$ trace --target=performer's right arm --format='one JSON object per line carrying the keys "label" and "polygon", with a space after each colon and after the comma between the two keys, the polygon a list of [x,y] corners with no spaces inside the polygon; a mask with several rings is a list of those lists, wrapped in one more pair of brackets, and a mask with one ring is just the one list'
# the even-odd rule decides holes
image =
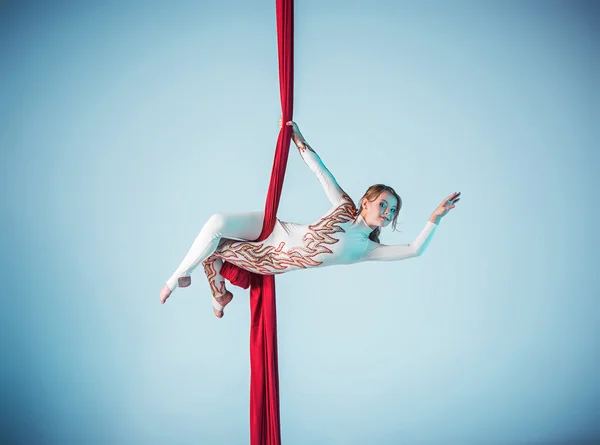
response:
{"label": "performer's right arm", "polygon": [[347,195],[337,182],[335,178],[326,167],[318,155],[306,141],[295,122],[288,122],[287,125],[293,126],[293,134],[292,138],[307,166],[314,172],[321,184],[328,198],[332,204],[337,205]]}

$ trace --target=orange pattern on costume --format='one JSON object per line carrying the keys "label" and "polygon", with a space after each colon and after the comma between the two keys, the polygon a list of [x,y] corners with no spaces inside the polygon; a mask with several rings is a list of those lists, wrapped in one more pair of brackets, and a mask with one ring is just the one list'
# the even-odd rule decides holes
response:
{"label": "orange pattern on costume", "polygon": [[[284,251],[286,243],[282,241],[276,246],[268,245],[266,240],[262,242],[223,240],[213,255],[204,262],[208,264],[218,258],[236,265],[246,270],[259,274],[266,275],[279,274],[291,269],[314,267],[323,263],[315,258],[321,254],[331,254],[332,250],[328,246],[336,243],[340,240],[331,235],[345,231],[340,225],[354,220],[357,215],[357,210],[350,197],[344,194],[341,204],[329,214],[313,224],[308,226],[308,230],[303,239],[304,246],[296,246]],[[211,275],[209,279],[212,288]]]}
{"label": "orange pattern on costume", "polygon": [[218,273],[215,267],[215,258],[209,258],[203,262],[204,270],[210,284],[211,291],[214,296],[217,297],[224,295],[226,291],[225,287],[225,283],[223,280],[217,281],[214,279],[217,277]]}

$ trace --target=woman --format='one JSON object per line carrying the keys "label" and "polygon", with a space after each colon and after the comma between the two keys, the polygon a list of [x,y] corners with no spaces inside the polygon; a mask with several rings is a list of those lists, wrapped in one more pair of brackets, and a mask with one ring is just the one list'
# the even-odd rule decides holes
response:
{"label": "woman", "polygon": [[394,230],[402,202],[399,196],[391,187],[381,184],[374,185],[369,188],[356,206],[351,199],[342,189],[314,151],[305,140],[295,122],[290,121],[285,124],[293,127],[293,140],[305,162],[316,175],[333,207],[322,218],[310,225],[296,224],[277,220],[272,233],[266,240],[260,242],[250,241],[259,237],[264,220],[262,212],[213,215],[203,227],[183,261],[161,290],[160,298],[163,305],[176,287],[188,287],[191,283],[190,273],[202,262],[213,294],[213,306],[215,315],[220,318],[224,315],[223,310],[234,296],[225,288],[224,278],[219,274],[224,260],[254,273],[267,275],[278,274],[297,269],[369,261],[399,260],[417,256],[423,253],[440,221],[459,201],[460,192],[451,194],[435,209],[422,231],[412,243],[388,246],[378,242],[381,229],[391,224]]}

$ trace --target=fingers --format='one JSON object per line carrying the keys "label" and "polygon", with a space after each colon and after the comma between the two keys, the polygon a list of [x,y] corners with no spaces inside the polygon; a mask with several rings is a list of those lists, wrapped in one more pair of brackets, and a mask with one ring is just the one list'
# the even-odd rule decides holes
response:
{"label": "fingers", "polygon": [[461,192],[456,192],[450,195],[443,201],[444,203],[445,204],[449,202],[456,202],[460,199],[456,199],[460,196]]}
{"label": "fingers", "polygon": [[[291,126],[294,130],[296,126],[296,125],[293,121],[289,121],[284,125],[289,126]],[[283,126],[283,115],[279,120],[279,128],[281,129]]]}

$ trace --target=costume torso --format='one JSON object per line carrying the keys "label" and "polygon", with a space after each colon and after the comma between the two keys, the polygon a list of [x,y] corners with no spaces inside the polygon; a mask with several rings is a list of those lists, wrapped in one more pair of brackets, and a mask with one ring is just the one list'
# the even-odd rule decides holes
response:
{"label": "costume torso", "polygon": [[356,208],[351,199],[345,193],[339,205],[333,208],[321,218],[312,224],[304,225],[277,220],[273,231],[267,239],[261,242],[223,240],[213,255],[249,271],[261,274],[277,274],[297,269],[338,264],[347,264],[360,261],[373,243],[368,237],[372,230],[357,213]]}
{"label": "costume torso", "polygon": [[265,275],[279,274],[297,269],[340,264],[349,264],[361,261],[376,260],[396,260],[420,255],[437,226],[429,221],[414,243],[409,244],[388,246],[370,241],[369,236],[373,229],[369,227],[360,215],[351,199],[341,188],[315,152],[306,144],[299,151],[307,164],[316,174],[333,206],[323,217],[309,225],[298,224],[277,220],[271,235],[262,242],[223,239],[211,258],[229,262],[249,271]]}

